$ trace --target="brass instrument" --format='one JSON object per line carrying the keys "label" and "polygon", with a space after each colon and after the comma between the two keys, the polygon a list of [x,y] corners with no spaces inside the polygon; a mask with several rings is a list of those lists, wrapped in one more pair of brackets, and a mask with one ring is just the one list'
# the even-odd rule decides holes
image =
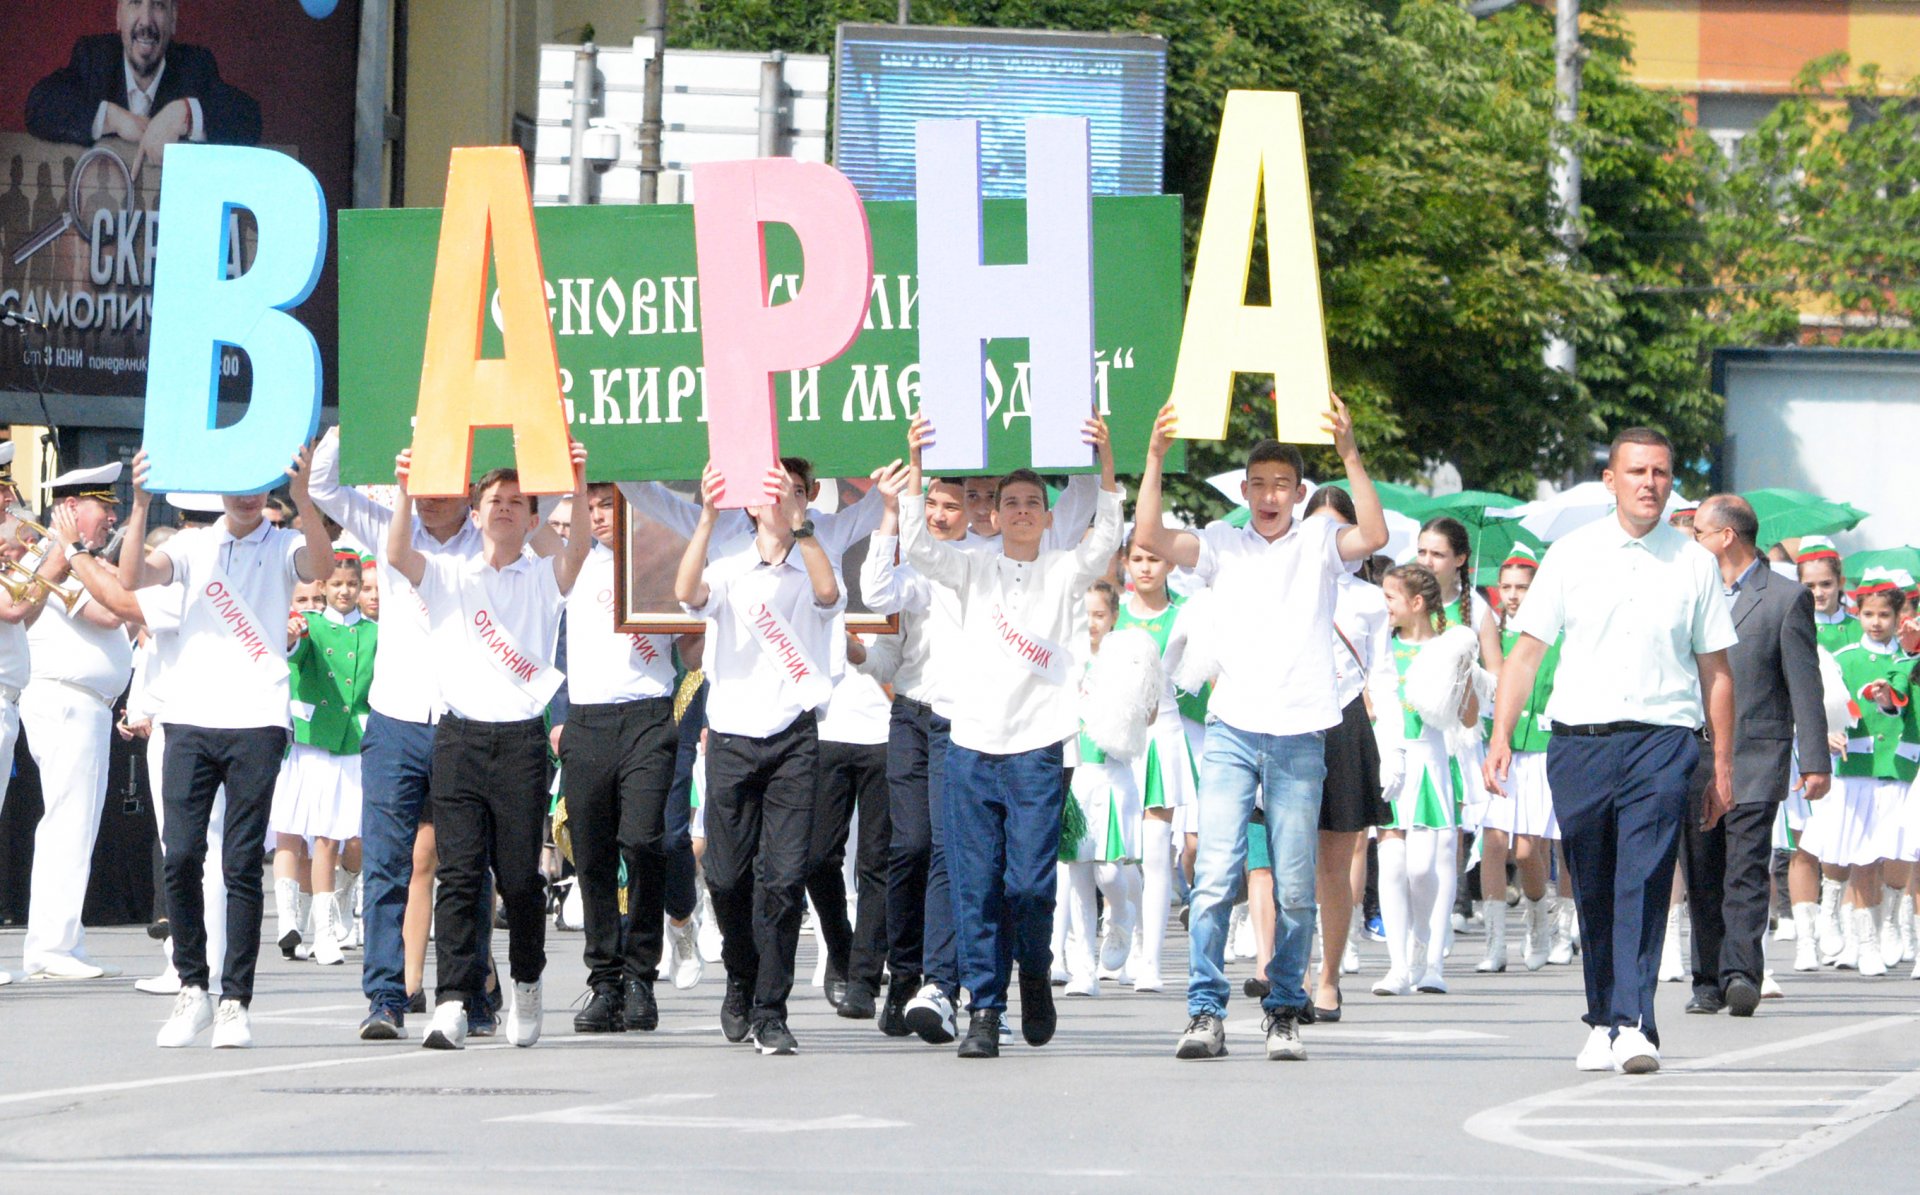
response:
{"label": "brass instrument", "polygon": [[[35,586],[42,588],[48,597],[58,599],[70,614],[84,594],[84,589],[77,587],[70,588],[57,585],[14,560],[0,559],[0,584],[15,602],[24,600],[26,594]],[[19,578],[12,581],[6,578]]]}

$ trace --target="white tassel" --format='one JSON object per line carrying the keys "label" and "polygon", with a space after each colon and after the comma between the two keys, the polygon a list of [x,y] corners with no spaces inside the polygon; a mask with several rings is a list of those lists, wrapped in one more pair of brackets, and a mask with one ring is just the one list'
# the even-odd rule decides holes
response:
{"label": "white tassel", "polygon": [[1179,615],[1179,625],[1184,644],[1178,660],[1173,666],[1173,684],[1182,692],[1199,693],[1219,675],[1220,670],[1215,635],[1218,619],[1211,617],[1216,600],[1209,590],[1200,590],[1188,598]]}
{"label": "white tassel", "polygon": [[1087,734],[1104,753],[1119,759],[1133,759],[1146,751],[1148,724],[1158,706],[1164,682],[1158,646],[1146,632],[1135,628],[1107,633],[1091,664],[1082,691],[1082,720]]}
{"label": "white tassel", "polygon": [[1832,654],[1826,648],[1817,648],[1822,686],[1822,694],[1827,726],[1830,733],[1845,729],[1855,719],[1851,709],[1851,695],[1840,668]]}

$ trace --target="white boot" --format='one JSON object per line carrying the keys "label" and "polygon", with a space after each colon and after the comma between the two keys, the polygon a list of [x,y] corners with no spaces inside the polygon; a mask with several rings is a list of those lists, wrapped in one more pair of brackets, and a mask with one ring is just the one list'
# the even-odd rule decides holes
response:
{"label": "white boot", "polygon": [[363,877],[361,872],[344,872],[348,879],[347,887],[336,890],[336,897],[343,936],[342,949],[357,950],[364,945],[364,930],[362,896],[363,892]]}
{"label": "white boot", "polygon": [[1536,900],[1526,899],[1522,902],[1522,923],[1525,936],[1525,965],[1528,971],[1538,971],[1548,962],[1551,948],[1552,921],[1548,897]]}
{"label": "white boot", "polygon": [[1545,904],[1549,923],[1550,944],[1547,962],[1552,965],[1570,965],[1573,960],[1577,938],[1577,909],[1570,896],[1547,897]]}
{"label": "white boot", "polygon": [[1858,936],[1858,923],[1853,915],[1857,910],[1850,904],[1843,901],[1840,907],[1840,922],[1843,932],[1842,946],[1833,963],[1834,968],[1842,970],[1857,970],[1861,943]]}
{"label": "white boot", "polygon": [[1819,905],[1813,902],[1802,902],[1794,905],[1792,910],[1796,933],[1793,969],[1797,971],[1817,971],[1820,966],[1818,947],[1818,925],[1820,914]]}
{"label": "white boot", "polygon": [[1887,969],[1880,950],[1879,908],[1855,908],[1853,915],[1857,945],[1857,963],[1859,974],[1863,977],[1885,976]]}
{"label": "white boot", "polygon": [[1686,978],[1688,971],[1682,946],[1680,927],[1681,908],[1676,904],[1668,913],[1658,976],[1660,982],[1678,982]]}
{"label": "white boot", "polygon": [[1819,958],[1823,965],[1836,965],[1844,949],[1846,932],[1839,915],[1845,886],[1840,882],[1822,877],[1821,884],[1820,916],[1817,925]]}
{"label": "white boot", "polygon": [[1778,942],[1785,942],[1798,941],[1798,927],[1795,921],[1791,916],[1777,918],[1774,930],[1774,940]]}
{"label": "white boot", "polygon": [[304,961],[311,957],[314,938],[312,923],[312,908],[313,900],[311,894],[299,891],[297,899],[297,909],[296,924],[301,940],[293,949],[292,958]]}
{"label": "white boot", "polygon": [[277,928],[280,932],[277,942],[284,956],[289,959],[296,958],[295,950],[302,942],[300,904],[301,895],[298,880],[289,877],[274,880],[274,892]]}
{"label": "white boot", "polygon": [[1483,913],[1486,930],[1486,946],[1485,955],[1475,969],[1480,973],[1503,973],[1507,966],[1506,916],[1507,910],[1504,901],[1492,900],[1483,902]]}
{"label": "white boot", "polygon": [[719,963],[722,956],[723,939],[711,900],[710,890],[702,882],[699,886],[698,929],[697,939],[699,954],[705,963]]}
{"label": "white boot", "polygon": [[1901,951],[1898,961],[1905,962],[1914,959],[1916,951],[1914,916],[1915,911],[1910,892],[1903,894],[1903,898],[1899,903],[1897,913],[1900,929]]}
{"label": "white boot", "polygon": [[312,958],[315,963],[322,966],[340,965],[345,961],[335,927],[338,917],[338,910],[335,893],[315,893],[312,903],[314,926],[314,937],[312,947]]}
{"label": "white boot", "polygon": [[1900,960],[1902,951],[1898,907],[1905,902],[1905,891],[1885,886],[1878,915],[1879,933],[1879,951],[1882,962],[1888,966],[1896,965]]}

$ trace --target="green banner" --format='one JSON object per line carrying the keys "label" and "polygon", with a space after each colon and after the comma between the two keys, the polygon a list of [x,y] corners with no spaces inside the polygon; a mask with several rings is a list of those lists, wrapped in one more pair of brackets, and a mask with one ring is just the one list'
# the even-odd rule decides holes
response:
{"label": "green banner", "polygon": [[[697,479],[707,457],[699,310],[691,205],[538,207],[535,216],[565,395],[574,435],[589,448],[589,472],[595,480]],[[411,442],[440,224],[437,208],[339,212],[340,334],[339,388],[343,479],[352,484],[391,483],[393,456]],[[822,477],[860,476],[904,453],[905,429],[918,400],[918,316],[914,203],[867,203],[874,255],[874,279],[865,329],[846,353],[827,365],[776,379],[782,452],[811,458]],[[1182,322],[1181,209],[1177,195],[1093,200],[1096,388],[1123,470],[1139,467],[1156,412],[1169,393]],[[1029,383],[1023,338],[989,342],[984,386],[991,474],[1028,464]],[[1025,261],[1024,200],[986,202],[982,232],[988,265]],[[805,282],[798,245],[785,225],[771,225],[765,234],[772,300],[780,302]],[[475,472],[511,462],[509,432],[485,429],[475,433]],[[499,329],[488,320],[481,353],[500,354]],[[1184,454],[1177,444],[1170,467],[1180,468]]]}

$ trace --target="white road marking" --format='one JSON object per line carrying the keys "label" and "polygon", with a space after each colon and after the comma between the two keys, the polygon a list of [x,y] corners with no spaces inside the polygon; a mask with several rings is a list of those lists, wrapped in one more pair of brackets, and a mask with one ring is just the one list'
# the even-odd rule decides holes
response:
{"label": "white road marking", "polygon": [[[1872,1126],[1920,1094],[1920,1070],[1905,1074],[1883,1084],[1809,1081],[1820,1077],[1861,1078],[1861,1071],[1829,1070],[1780,1072],[1736,1068],[1751,1061],[1917,1023],[1914,1016],[1889,1016],[1668,1066],[1657,1075],[1599,1079],[1529,1097],[1473,1115],[1464,1126],[1467,1132],[1486,1141],[1593,1166],[1625,1171],[1670,1183],[1722,1185],[1751,1183],[1790,1168]],[[1532,1129],[1581,1127],[1600,1134],[1617,1127],[1729,1127],[1758,1124],[1807,1128],[1783,1142],[1781,1137],[1662,1137],[1658,1136],[1554,1138],[1534,1135]],[[1633,1155],[1665,1148],[1718,1149],[1767,1148],[1767,1155],[1724,1169],[1689,1170]],[[1805,1109],[1818,1115],[1716,1116],[1567,1116],[1567,1111],[1614,1107],[1711,1109],[1719,1107]],[[1694,1094],[1742,1090],[1749,1095],[1736,1099]],[[1692,1081],[1735,1078],[1749,1078],[1746,1084]]]}
{"label": "white road marking", "polygon": [[587,1105],[490,1119],[488,1123],[523,1123],[651,1128],[766,1134],[911,1127],[909,1122],[868,1117],[852,1113],[812,1118],[782,1118],[698,1115],[666,1109],[670,1105],[712,1098],[711,1094],[657,1094],[610,1104]]}

